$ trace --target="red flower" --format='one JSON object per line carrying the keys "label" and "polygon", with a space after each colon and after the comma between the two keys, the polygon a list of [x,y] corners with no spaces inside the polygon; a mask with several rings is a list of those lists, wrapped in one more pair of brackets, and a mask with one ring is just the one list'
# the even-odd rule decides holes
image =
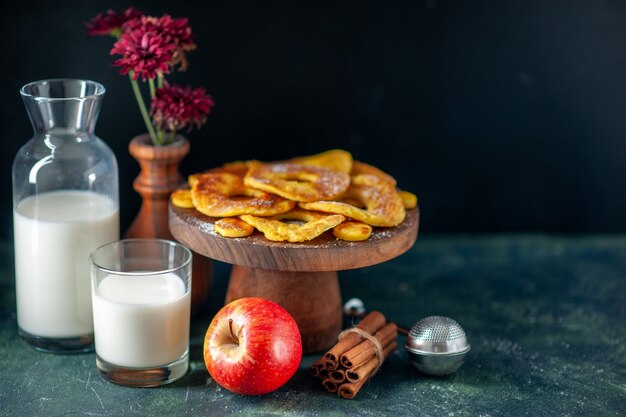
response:
{"label": "red flower", "polygon": [[166,37],[169,37],[176,46],[171,64],[173,67],[180,64],[180,70],[186,70],[188,63],[185,53],[196,49],[196,44],[192,34],[191,28],[188,24],[188,19],[184,18],[172,19],[170,15],[166,14],[161,17],[143,16],[139,19],[129,22],[125,28],[127,30],[133,30],[142,27],[150,31],[154,31]]}
{"label": "red flower", "polygon": [[123,56],[112,64],[121,67],[120,72],[123,75],[133,71],[132,76],[133,80],[137,80],[140,76],[144,82],[147,79],[155,79],[157,75],[161,76],[170,71],[170,66],[176,47],[169,37],[166,37],[154,31],[149,30],[143,26],[131,31],[127,30],[114,45],[110,53],[112,55],[118,54]]}
{"label": "red flower", "polygon": [[207,95],[206,91],[203,87],[193,88],[189,86],[182,87],[175,85],[156,89],[156,95],[151,104],[151,115],[155,126],[160,129],[166,129],[170,131],[176,131],[187,127],[190,131],[194,126],[199,129],[206,121],[208,115],[215,104],[211,96]]}
{"label": "red flower", "polygon": [[107,13],[100,13],[85,24],[88,36],[106,35],[119,36],[122,30],[124,25],[130,21],[140,18],[143,14],[142,12],[134,8],[130,7],[123,12],[119,14],[110,9],[105,12]]}
{"label": "red flower", "polygon": [[[113,9],[99,14],[85,24],[89,35],[110,35],[117,38],[109,55],[121,55],[112,63],[119,68],[122,75],[130,74],[133,91],[148,132],[154,145],[160,146],[171,142],[178,130],[185,128],[201,127],[205,122],[214,104],[213,100],[203,88],[169,86],[165,80],[165,74],[169,74],[174,68],[185,70],[188,64],[186,54],[197,47],[187,18],[174,19],[168,14],[158,17],[145,16],[136,9],[130,8],[118,15]],[[137,81],[140,77],[142,81],[150,80],[149,86],[151,94],[150,113],[148,113],[144,96]],[[158,85],[166,84],[164,88],[159,88],[155,93],[153,80],[158,79]]]}

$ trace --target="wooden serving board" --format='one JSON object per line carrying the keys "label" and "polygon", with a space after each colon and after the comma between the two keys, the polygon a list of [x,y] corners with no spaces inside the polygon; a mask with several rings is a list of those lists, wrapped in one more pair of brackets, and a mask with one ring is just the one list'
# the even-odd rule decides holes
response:
{"label": "wooden serving board", "polygon": [[336,271],[365,267],[388,261],[407,251],[414,243],[417,237],[419,225],[419,208],[408,210],[404,222],[394,228],[375,228],[370,239],[362,242],[349,242],[336,239],[330,231],[313,240],[301,243],[275,242],[267,240],[258,230],[246,238],[225,238],[215,232],[214,224],[217,219],[206,216],[193,209],[180,208],[169,204],[169,224],[172,235],[195,252],[213,259],[233,264],[226,302],[246,296],[259,296],[278,302],[290,312],[300,327],[305,354],[320,351],[332,345],[341,329],[342,303]]}
{"label": "wooden serving board", "polygon": [[405,221],[397,227],[389,228],[375,228],[369,240],[361,242],[350,242],[336,239],[331,232],[327,232],[315,239],[300,243],[274,242],[267,240],[261,232],[256,231],[250,236],[243,238],[225,238],[215,232],[214,224],[217,219],[206,216],[193,209],[184,209],[170,205],[169,225],[173,235],[180,241],[202,255],[231,264],[278,271],[334,271],[359,268],[374,265],[391,259],[403,253],[413,245],[417,237],[419,218],[418,208],[408,211]]}

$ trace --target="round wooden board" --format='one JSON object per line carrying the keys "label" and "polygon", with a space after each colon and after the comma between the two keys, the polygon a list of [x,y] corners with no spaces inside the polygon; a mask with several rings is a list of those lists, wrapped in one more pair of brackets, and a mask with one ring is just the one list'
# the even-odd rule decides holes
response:
{"label": "round wooden board", "polygon": [[359,268],[373,265],[389,260],[402,254],[412,246],[417,238],[419,223],[419,208],[408,210],[404,222],[393,228],[374,228],[372,235],[366,242],[349,242],[336,239],[330,231],[310,241],[301,243],[273,242],[266,239],[263,234],[257,231],[245,238],[225,238],[215,232],[214,223],[217,219],[206,216],[193,209],[177,208],[170,203],[169,212],[169,224],[171,232],[176,239],[196,252],[213,259],[236,265],[279,271],[335,271]]}

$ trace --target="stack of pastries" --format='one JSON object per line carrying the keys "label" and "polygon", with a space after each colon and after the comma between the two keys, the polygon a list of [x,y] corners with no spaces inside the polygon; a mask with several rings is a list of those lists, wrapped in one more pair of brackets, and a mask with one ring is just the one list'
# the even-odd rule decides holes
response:
{"label": "stack of pastries", "polygon": [[215,222],[215,231],[225,237],[237,238],[249,236],[256,229],[263,233],[268,240],[276,241],[301,242],[311,240],[329,230],[339,239],[350,241],[363,241],[369,239],[373,227],[395,227],[405,219],[405,210],[415,208],[417,204],[417,197],[412,193],[398,189],[394,178],[374,166],[354,160],[348,151],[334,149],[319,154],[275,162],[243,161],[233,162],[189,177],[188,188],[176,190],[171,196],[172,202],[177,207],[194,209],[208,216],[220,219]]}

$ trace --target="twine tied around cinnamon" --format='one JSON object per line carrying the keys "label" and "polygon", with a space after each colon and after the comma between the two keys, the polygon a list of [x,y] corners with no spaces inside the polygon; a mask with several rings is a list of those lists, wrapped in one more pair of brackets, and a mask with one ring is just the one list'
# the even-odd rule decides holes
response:
{"label": "twine tied around cinnamon", "polygon": [[380,342],[371,334],[355,326],[355,327],[350,328],[343,331],[339,334],[338,339],[340,341],[349,333],[355,333],[365,339],[371,342],[374,346],[376,350],[376,356],[378,360],[378,364],[371,374],[372,377],[380,368],[384,360],[384,353],[383,348]]}

